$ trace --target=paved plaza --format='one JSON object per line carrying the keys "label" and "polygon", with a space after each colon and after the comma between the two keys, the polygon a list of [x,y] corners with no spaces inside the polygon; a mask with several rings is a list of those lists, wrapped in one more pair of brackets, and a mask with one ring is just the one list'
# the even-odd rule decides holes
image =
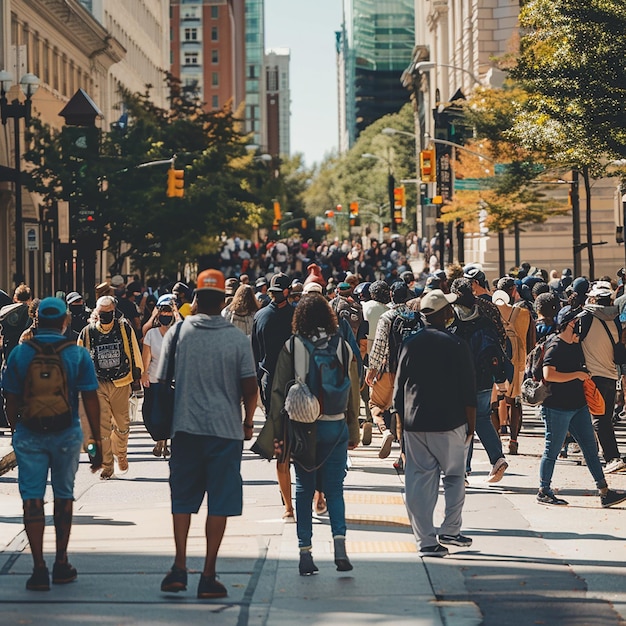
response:
{"label": "paved plaza", "polygon": [[[403,502],[403,478],[391,466],[397,447],[388,460],[377,458],[379,439],[350,453],[351,467],[346,480],[348,551],[355,569],[347,574],[335,571],[328,516],[317,517],[314,527],[313,554],[321,572],[313,577],[299,577],[297,567],[298,555],[295,524],[284,524],[274,465],[245,450],[242,468],[244,483],[244,516],[230,519],[218,563],[218,574],[230,593],[226,600],[199,601],[195,593],[204,554],[203,515],[193,518],[189,549],[190,580],[187,593],[164,595],[158,587],[173,558],[167,463],[151,455],[153,444],[140,423],[133,424],[129,450],[130,470],[124,477],[104,482],[91,474],[84,454],[77,478],[75,514],[69,556],[79,573],[77,582],[41,593],[24,590],[32,565],[24,533],[15,469],[0,478],[0,621],[3,625],[44,623],[48,626],[99,624],[131,625],[200,624],[246,626],[343,625],[446,626],[558,624],[588,626],[621,624],[626,617],[626,508],[601,509],[589,472],[576,454],[557,463],[554,484],[571,504],[567,507],[549,507],[535,503],[538,467],[543,441],[541,422],[528,413],[520,441],[520,456],[507,458],[511,466],[501,483],[488,486],[485,480],[491,466],[478,443],[465,507],[463,532],[475,540],[470,549],[453,548],[447,559],[419,558]],[[55,552],[52,526],[46,528],[46,554],[50,566]],[[610,486],[626,490],[626,473],[609,476]],[[624,431],[619,427],[619,440],[624,451]],[[1,453],[10,438],[0,437]],[[264,418],[257,412],[257,432]]]}

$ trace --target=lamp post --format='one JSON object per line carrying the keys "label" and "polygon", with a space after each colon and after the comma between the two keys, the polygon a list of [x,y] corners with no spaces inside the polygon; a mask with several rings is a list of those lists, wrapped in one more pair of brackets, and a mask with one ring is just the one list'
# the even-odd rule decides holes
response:
{"label": "lamp post", "polygon": [[393,170],[388,147],[388,154],[387,158],[371,153],[364,153],[360,156],[363,158],[376,159],[385,162],[388,168],[387,182],[388,184],[388,195],[390,211],[390,226],[392,229],[394,222],[393,218],[394,204],[394,192],[395,182],[393,172]]}
{"label": "lamp post", "polygon": [[17,287],[23,280],[23,258],[24,240],[22,206],[21,166],[20,129],[19,120],[23,117],[27,126],[31,113],[31,100],[39,85],[39,78],[33,74],[28,73],[22,76],[19,84],[26,98],[24,102],[20,102],[16,97],[10,104],[6,96],[13,83],[13,75],[9,72],[3,69],[0,73],[0,113],[2,124],[6,125],[8,118],[14,119],[15,193],[15,218],[16,248],[15,272],[14,281]]}

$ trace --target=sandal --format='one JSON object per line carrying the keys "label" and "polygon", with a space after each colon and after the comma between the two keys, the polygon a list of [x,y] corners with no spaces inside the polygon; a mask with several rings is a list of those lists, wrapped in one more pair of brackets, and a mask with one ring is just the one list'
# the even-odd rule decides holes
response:
{"label": "sandal", "polygon": [[163,443],[162,441],[158,441],[154,447],[152,451],[152,454],[156,457],[161,457],[163,453]]}

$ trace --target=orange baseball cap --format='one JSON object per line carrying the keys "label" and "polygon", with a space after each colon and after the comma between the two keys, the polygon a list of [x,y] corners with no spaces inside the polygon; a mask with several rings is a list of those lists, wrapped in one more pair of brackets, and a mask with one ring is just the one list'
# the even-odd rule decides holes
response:
{"label": "orange baseball cap", "polygon": [[213,269],[208,269],[201,272],[200,273],[197,278],[197,284],[196,291],[216,291],[221,293],[225,293],[225,279],[224,275],[221,271]]}

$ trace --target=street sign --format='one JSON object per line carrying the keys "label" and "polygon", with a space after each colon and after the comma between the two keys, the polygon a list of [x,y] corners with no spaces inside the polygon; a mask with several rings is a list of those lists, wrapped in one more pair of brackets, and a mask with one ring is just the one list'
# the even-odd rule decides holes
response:
{"label": "street sign", "polygon": [[456,179],[454,182],[454,189],[458,191],[474,191],[486,189],[489,187],[489,183],[491,179],[485,178],[466,178],[464,179]]}
{"label": "street sign", "polygon": [[25,234],[26,236],[26,251],[35,251],[39,250],[39,233],[37,228],[31,226],[27,226]]}

